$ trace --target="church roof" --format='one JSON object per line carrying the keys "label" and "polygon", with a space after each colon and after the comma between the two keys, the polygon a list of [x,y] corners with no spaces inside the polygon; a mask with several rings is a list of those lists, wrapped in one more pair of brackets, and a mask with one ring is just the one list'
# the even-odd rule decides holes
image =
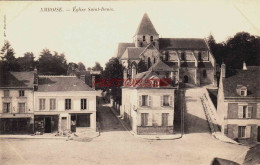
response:
{"label": "church roof", "polygon": [[143,47],[127,47],[125,51],[121,57],[122,61],[124,59],[139,59],[139,55],[146,49]]}
{"label": "church roof", "polygon": [[150,19],[147,14],[148,13],[145,13],[139,25],[135,34],[136,35],[158,35],[158,34],[155,29]]}
{"label": "church roof", "polygon": [[158,60],[155,64],[151,66],[150,70],[155,71],[172,71],[172,69],[166,64],[160,60]]}
{"label": "church roof", "polygon": [[117,55],[116,56],[119,60],[125,51],[127,47],[135,47],[135,44],[133,43],[120,43],[118,44]]}
{"label": "church roof", "polygon": [[167,49],[179,49],[198,50],[208,50],[207,44],[206,43],[204,39],[194,38],[160,38],[159,41],[159,46],[160,50]]}

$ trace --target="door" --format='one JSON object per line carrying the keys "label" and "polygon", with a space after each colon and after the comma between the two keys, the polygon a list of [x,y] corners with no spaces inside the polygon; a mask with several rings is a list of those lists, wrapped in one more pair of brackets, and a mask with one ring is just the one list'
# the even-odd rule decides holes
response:
{"label": "door", "polygon": [[188,83],[188,76],[186,74],[184,77],[184,83]]}
{"label": "door", "polygon": [[63,131],[67,129],[67,117],[62,117],[61,122],[61,130]]}
{"label": "door", "polygon": [[260,142],[260,126],[258,126],[258,134],[257,141]]}
{"label": "door", "polygon": [[44,132],[47,133],[51,133],[51,117],[45,117],[45,127]]}

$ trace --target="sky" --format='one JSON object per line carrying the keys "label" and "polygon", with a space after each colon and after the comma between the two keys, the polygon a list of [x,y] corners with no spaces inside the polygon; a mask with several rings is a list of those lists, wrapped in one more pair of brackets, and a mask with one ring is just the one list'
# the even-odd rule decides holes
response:
{"label": "sky", "polygon": [[[253,35],[260,35],[260,0],[243,1],[239,0],[233,1],[226,1],[222,0],[214,1],[197,0],[197,1],[186,0],[182,1],[129,1],[125,2],[121,1],[55,1],[35,2],[37,1],[10,2],[0,1],[0,46],[2,47],[4,39],[8,40],[14,49],[17,57],[23,56],[25,52],[33,52],[37,59],[41,51],[46,48],[52,51],[56,51],[60,53],[64,53],[68,62],[82,62],[86,67],[90,67],[94,66],[95,62],[100,62],[103,67],[108,60],[115,55],[118,43],[121,42],[132,42],[134,34],[145,12],[147,13],[160,36],[164,38],[205,38],[212,34],[215,38],[217,42],[221,42],[233,36],[238,32],[245,31]],[[62,8],[62,12],[41,12],[42,8]],[[112,8],[114,11],[89,11],[88,8]],[[87,11],[77,12],[73,11],[73,7],[85,9]],[[4,26],[6,26],[5,32],[7,36],[4,38]],[[4,15],[6,15],[6,23],[4,23]]]}

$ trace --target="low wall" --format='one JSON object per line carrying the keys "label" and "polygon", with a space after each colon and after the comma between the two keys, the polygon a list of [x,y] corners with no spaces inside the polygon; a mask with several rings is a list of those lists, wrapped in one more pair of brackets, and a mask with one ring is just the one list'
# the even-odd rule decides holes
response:
{"label": "low wall", "polygon": [[140,135],[145,135],[149,134],[147,135],[152,134],[150,135],[157,134],[173,134],[173,130],[174,130],[173,126],[159,126],[155,127],[151,126],[138,126],[137,129],[137,134]]}

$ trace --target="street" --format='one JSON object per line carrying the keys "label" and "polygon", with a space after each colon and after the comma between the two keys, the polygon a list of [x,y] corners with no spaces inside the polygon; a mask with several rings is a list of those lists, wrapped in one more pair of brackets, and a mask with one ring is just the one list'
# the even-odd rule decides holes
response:
{"label": "street", "polygon": [[101,134],[102,135],[87,142],[67,141],[61,139],[57,140],[43,139],[0,139],[0,159],[2,165],[11,164],[65,164],[132,164],[202,164],[209,165],[215,157],[238,161],[238,163],[242,163],[243,157],[247,150],[248,147],[225,143],[213,138],[208,132],[195,132],[183,135],[183,138],[174,140],[147,140],[135,137],[125,130],[117,119],[107,106],[99,107],[101,119]]}

